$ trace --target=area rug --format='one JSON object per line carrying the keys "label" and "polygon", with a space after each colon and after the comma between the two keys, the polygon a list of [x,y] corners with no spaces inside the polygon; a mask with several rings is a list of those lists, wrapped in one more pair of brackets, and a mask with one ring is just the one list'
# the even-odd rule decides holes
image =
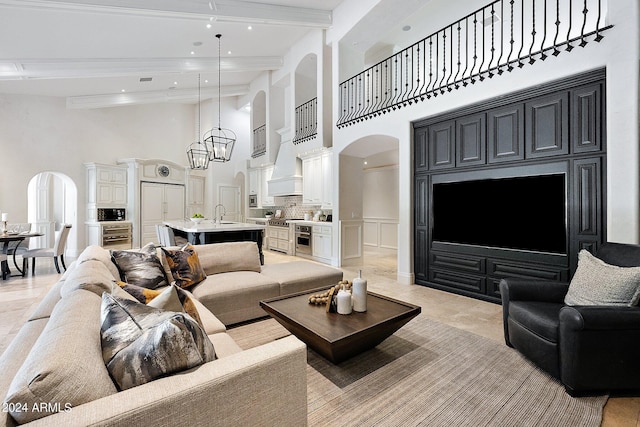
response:
{"label": "area rug", "polygon": [[[333,365],[312,350],[308,350],[308,422],[310,426],[519,426],[599,426],[607,396],[571,398],[560,384],[531,364],[514,350],[492,340],[422,317],[414,319],[377,347],[338,365]],[[230,329],[229,332],[241,347],[248,348],[289,335],[275,320],[270,319]]]}

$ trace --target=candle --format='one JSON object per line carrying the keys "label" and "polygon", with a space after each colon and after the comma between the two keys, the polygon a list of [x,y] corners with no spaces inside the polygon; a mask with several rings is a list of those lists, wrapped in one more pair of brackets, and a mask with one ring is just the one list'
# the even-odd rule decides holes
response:
{"label": "candle", "polygon": [[362,273],[359,269],[359,276],[353,279],[352,283],[353,301],[353,310],[357,312],[365,312],[367,309],[367,280],[362,278]]}
{"label": "candle", "polygon": [[8,213],[2,213],[2,221],[4,221],[4,222],[8,221]]}
{"label": "candle", "polygon": [[352,297],[350,292],[344,289],[344,287],[338,292],[337,299],[337,312],[340,314],[350,314],[352,310],[351,301]]}

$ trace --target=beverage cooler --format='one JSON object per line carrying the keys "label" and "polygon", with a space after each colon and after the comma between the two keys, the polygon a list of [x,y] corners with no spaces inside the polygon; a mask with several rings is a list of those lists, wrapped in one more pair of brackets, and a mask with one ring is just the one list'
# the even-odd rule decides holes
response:
{"label": "beverage cooler", "polygon": [[102,247],[106,249],[130,249],[132,246],[132,225],[130,222],[122,221],[108,224],[103,222],[101,225],[102,234],[101,237]]}

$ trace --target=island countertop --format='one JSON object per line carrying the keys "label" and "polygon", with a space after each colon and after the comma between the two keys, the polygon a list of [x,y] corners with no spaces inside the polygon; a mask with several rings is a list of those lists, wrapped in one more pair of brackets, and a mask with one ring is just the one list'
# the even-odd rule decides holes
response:
{"label": "island countertop", "polygon": [[211,233],[231,231],[265,230],[266,226],[261,224],[256,224],[227,221],[222,221],[222,223],[215,223],[211,220],[205,220],[197,224],[189,220],[184,221],[165,221],[164,224],[176,230],[177,230],[189,233]]}

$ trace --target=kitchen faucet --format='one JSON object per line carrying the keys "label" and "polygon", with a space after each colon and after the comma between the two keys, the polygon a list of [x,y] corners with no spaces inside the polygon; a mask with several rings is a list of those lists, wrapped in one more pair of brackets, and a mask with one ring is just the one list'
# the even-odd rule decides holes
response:
{"label": "kitchen faucet", "polygon": [[221,224],[222,222],[223,216],[226,215],[226,208],[221,204],[217,204],[214,209],[214,222],[217,217],[218,219],[218,207],[221,207],[222,209],[222,215],[219,216],[219,218],[218,223]]}

